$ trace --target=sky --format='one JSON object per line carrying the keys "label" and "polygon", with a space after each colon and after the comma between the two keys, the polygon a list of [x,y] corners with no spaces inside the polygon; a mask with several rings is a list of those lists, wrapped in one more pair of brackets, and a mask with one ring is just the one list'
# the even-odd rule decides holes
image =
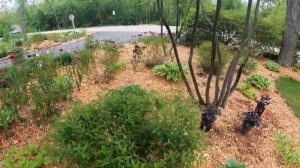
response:
{"label": "sky", "polygon": [[[0,11],[1,11],[14,8],[17,7],[16,0],[0,0]],[[28,4],[33,4],[41,1],[43,0],[27,0]]]}

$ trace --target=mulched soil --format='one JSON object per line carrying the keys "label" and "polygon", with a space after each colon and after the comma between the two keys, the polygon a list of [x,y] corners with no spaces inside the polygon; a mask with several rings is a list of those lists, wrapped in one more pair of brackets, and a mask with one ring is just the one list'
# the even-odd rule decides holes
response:
{"label": "mulched soil", "polygon": [[[266,60],[259,60],[259,67],[257,73],[261,74],[269,78],[272,82],[272,86],[270,90],[261,92],[261,94],[267,94],[272,98],[271,103],[267,108],[262,117],[263,121],[262,126],[258,128],[254,128],[247,136],[240,136],[238,129],[242,123],[242,113],[255,108],[256,104],[255,102],[244,97],[240,91],[234,91],[228,102],[227,107],[222,110],[222,116],[218,118],[211,132],[207,133],[208,139],[208,143],[207,150],[203,152],[206,158],[204,163],[194,167],[214,168],[224,163],[229,159],[234,159],[240,162],[246,163],[247,167],[252,168],[272,168],[285,167],[277,153],[276,135],[280,132],[284,132],[290,139],[300,143],[300,120],[294,116],[290,107],[288,106],[275,88],[273,81],[282,76],[290,76],[300,81],[300,74],[284,67],[281,73],[272,72],[266,69],[263,65]],[[82,87],[80,91],[74,91],[73,96],[73,100],[80,100],[86,103],[90,102],[105,94],[110,90],[115,89],[132,84],[139,84],[143,88],[156,92],[163,95],[173,95],[181,91],[187,96],[185,85],[181,82],[170,82],[154,75],[151,70],[140,64],[137,69],[137,73],[133,71],[130,62],[133,45],[127,43],[121,50],[121,60],[128,63],[128,67],[117,74],[115,79],[108,84],[94,84],[94,74],[84,80]],[[30,143],[43,143],[45,137],[51,128],[51,124],[37,127],[32,117],[29,112],[29,107],[24,107],[22,113],[28,121],[24,123],[17,122],[12,129],[15,135],[7,139],[3,133],[0,133],[0,160],[4,158],[5,154],[10,147],[15,146],[24,146]],[[201,90],[204,91],[203,87],[206,82],[207,77],[198,65],[195,56],[194,65]],[[179,51],[182,62],[187,63],[189,53],[189,49],[179,45]],[[70,105],[67,103],[62,105],[65,113],[70,109]],[[245,74],[242,78],[242,82],[245,81]],[[98,71],[101,72],[101,68],[99,67]]]}

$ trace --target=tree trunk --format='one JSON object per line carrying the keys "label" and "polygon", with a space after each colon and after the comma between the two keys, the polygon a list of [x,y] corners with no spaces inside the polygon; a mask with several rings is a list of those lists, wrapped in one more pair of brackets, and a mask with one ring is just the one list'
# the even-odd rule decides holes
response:
{"label": "tree trunk", "polygon": [[54,14],[56,20],[58,31],[60,28],[58,19],[57,14],[55,11]]}
{"label": "tree trunk", "polygon": [[177,0],[176,3],[176,9],[177,7],[176,14],[176,39],[180,38],[178,37],[178,33],[179,29],[178,31],[179,23],[179,0]]}
{"label": "tree trunk", "polygon": [[280,65],[284,66],[289,67],[293,66],[295,53],[296,53],[296,49],[298,37],[298,34],[300,26],[300,1],[296,0],[287,0],[287,12],[286,21],[285,32],[282,46],[280,52],[278,61]]}
{"label": "tree trunk", "polygon": [[26,23],[25,8],[25,0],[19,0],[20,6],[19,5],[20,19],[20,25],[21,33],[24,37],[26,41],[27,34],[26,36],[26,25],[25,21]]}

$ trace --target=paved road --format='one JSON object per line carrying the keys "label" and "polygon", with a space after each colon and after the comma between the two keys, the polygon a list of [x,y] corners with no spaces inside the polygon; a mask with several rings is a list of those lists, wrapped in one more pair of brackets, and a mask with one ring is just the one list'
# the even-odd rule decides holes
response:
{"label": "paved road", "polygon": [[[118,43],[124,43],[134,41],[139,37],[138,35],[144,33],[142,32],[147,32],[152,31],[150,32],[160,33],[160,26],[154,25],[139,25],[135,26],[122,26],[100,27],[95,27],[83,29],[89,32],[94,33],[94,39],[97,40],[101,41],[106,40],[110,40],[114,41]],[[84,38],[84,40],[80,40],[75,42],[61,45],[38,51],[32,52],[31,51],[30,55],[36,54],[40,54],[48,51],[54,54],[54,56],[58,55],[59,54],[61,49],[65,51],[70,51],[72,52],[77,51],[84,48],[85,40]],[[54,33],[59,33],[71,31],[73,30],[71,29],[67,30],[50,31],[46,32],[38,32],[41,33],[47,34]],[[172,32],[175,32],[175,28],[173,25],[171,28]],[[167,32],[165,28],[164,29],[165,34]],[[77,31],[82,30],[82,29],[77,29]]]}

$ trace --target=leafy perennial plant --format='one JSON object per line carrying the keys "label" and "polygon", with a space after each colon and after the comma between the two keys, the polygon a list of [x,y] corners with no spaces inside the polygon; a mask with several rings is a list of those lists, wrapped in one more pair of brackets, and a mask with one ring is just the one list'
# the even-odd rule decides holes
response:
{"label": "leafy perennial plant", "polygon": [[82,167],[189,167],[197,155],[196,150],[199,150],[203,141],[203,136],[198,127],[198,113],[196,105],[188,103],[179,97],[172,100],[156,97],[152,94],[143,90],[138,85],[130,85],[130,86],[111,92],[101,99],[90,104],[86,105],[79,103],[75,105],[74,112],[56,124],[54,133],[52,137],[53,146],[61,160],[69,163],[71,167],[77,166]]}

